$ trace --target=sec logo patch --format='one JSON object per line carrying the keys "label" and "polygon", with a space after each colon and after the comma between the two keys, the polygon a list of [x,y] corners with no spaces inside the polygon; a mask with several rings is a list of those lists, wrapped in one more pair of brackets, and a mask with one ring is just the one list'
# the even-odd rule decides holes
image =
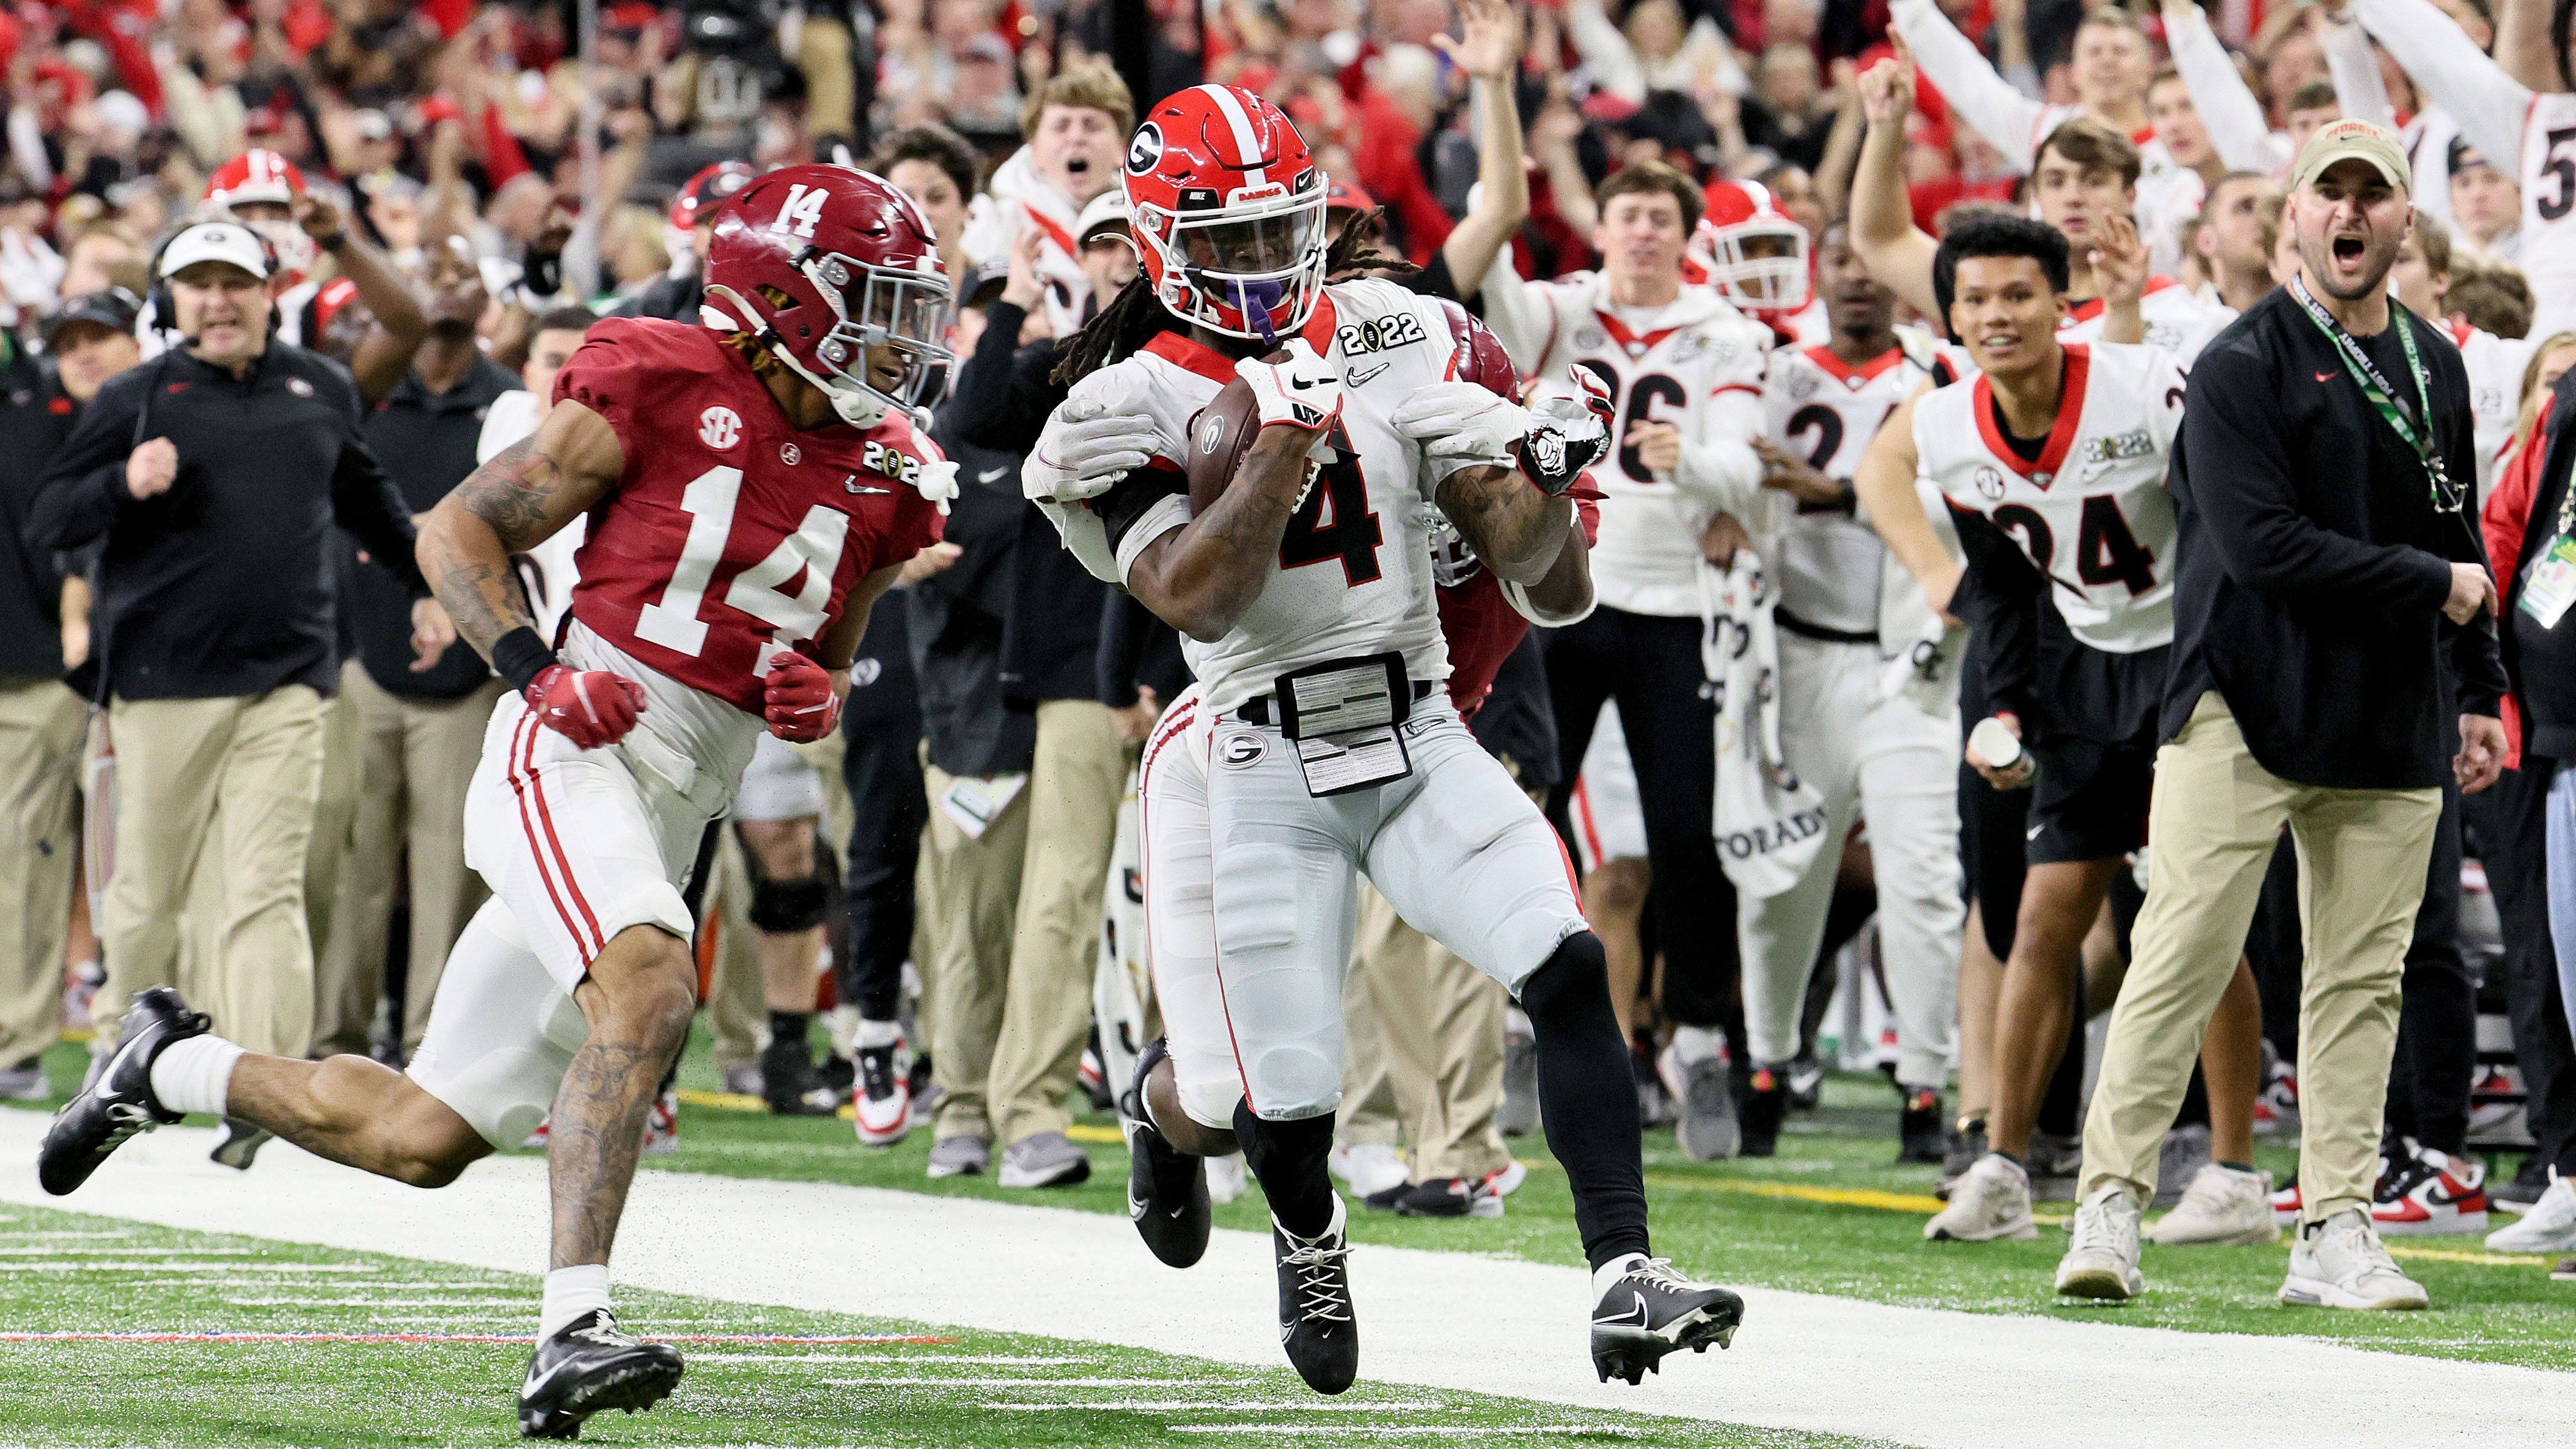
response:
{"label": "sec logo patch", "polygon": [[789,466],[795,466],[801,462],[801,451],[798,445],[792,441],[780,444],[779,456],[782,463]]}
{"label": "sec logo patch", "polygon": [[1237,769],[1247,768],[1267,756],[1267,738],[1257,733],[1236,734],[1227,739],[1220,752],[1219,762],[1224,768]]}
{"label": "sec logo patch", "polygon": [[1981,466],[1975,472],[1972,479],[1973,485],[1981,496],[1991,500],[2003,497],[2006,490],[2004,479],[1999,471],[1989,466]]}
{"label": "sec logo patch", "polygon": [[737,414],[730,408],[714,404],[700,413],[698,434],[702,442],[711,449],[728,450],[737,445],[740,440],[741,423]]}

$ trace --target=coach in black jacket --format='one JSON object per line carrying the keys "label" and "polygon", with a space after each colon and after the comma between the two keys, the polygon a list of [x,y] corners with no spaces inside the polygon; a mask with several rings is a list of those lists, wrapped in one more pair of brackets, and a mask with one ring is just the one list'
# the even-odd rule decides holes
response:
{"label": "coach in black jacket", "polygon": [[2138,1290],[2136,1216],[2154,1190],[2159,1145],[2179,1103],[2202,1033],[2242,950],[2265,869],[2285,822],[2299,841],[2307,948],[2300,1041],[2302,1222],[2281,1297],[2292,1304],[2353,1308],[2425,1307],[2425,1291],[2397,1269],[2379,1243],[2370,1214],[2405,958],[2451,773],[2472,793],[2493,781],[2503,754],[2493,590],[2466,494],[2475,478],[2468,383],[2456,350],[2390,298],[2386,275],[2409,226],[2407,161],[2391,133],[2367,122],[2340,121],[2317,131],[2294,164],[2284,224],[2295,228],[2304,276],[2251,308],[2199,356],[2169,482],[2177,503],[2176,628],[2149,831],[2151,881],[2087,1123],[2083,1213],[2058,1281],[2061,1292],[2123,1299]]}
{"label": "coach in black jacket", "polygon": [[127,999],[144,987],[172,981],[192,870],[201,855],[223,874],[222,954],[197,1002],[251,1051],[303,1057],[311,1034],[314,970],[303,902],[306,849],[321,779],[323,699],[335,690],[337,627],[332,524],[345,528],[410,591],[414,649],[433,661],[454,637],[413,563],[410,510],[363,442],[356,386],[335,362],[272,339],[267,246],[238,223],[207,222],[182,230],[163,251],[159,272],[185,345],[106,384],[42,478],[28,528],[38,546],[67,550],[104,538],[94,635],[120,772],[115,874],[99,925],[108,977],[94,1007],[101,1050],[112,1049]]}

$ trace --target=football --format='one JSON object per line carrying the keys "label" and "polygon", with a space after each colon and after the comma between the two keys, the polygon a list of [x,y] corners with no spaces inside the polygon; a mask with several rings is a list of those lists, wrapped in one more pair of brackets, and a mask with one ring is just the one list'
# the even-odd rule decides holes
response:
{"label": "football", "polygon": [[[1192,516],[1204,515],[1229,487],[1240,459],[1258,434],[1257,405],[1250,385],[1238,377],[1233,379],[1192,418],[1188,432],[1186,473]],[[1272,361],[1285,356],[1284,349],[1272,355]]]}

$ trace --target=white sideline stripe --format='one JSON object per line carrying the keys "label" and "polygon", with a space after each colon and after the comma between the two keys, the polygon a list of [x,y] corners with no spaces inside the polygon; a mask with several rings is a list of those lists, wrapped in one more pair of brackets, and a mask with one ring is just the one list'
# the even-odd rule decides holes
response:
{"label": "white sideline stripe", "polygon": [[[2226,1335],[1884,1305],[1803,1293],[1750,1289],[1747,1326],[1732,1351],[1674,1357],[1643,1389],[1595,1382],[1584,1348],[1589,1276],[1578,1268],[1361,1244],[1352,1262],[1368,1383],[1519,1396],[1562,1405],[1844,1434],[1936,1449],[2169,1449],[2255,1434],[2265,1449],[2563,1446],[2576,1415],[2576,1375],[2356,1349],[2289,1336]],[[640,1174],[620,1235],[618,1278],[628,1286],[737,1302],[1101,1342],[1277,1370],[1274,1267],[1267,1235],[1222,1230],[1187,1278],[1158,1267],[1118,1216],[810,1182],[758,1181],[658,1170]],[[71,1199],[43,1196],[32,1171],[45,1116],[0,1108],[0,1201],[534,1275],[546,1262],[548,1199],[543,1161],[495,1157],[434,1193],[396,1185],[273,1144],[248,1175],[206,1161],[214,1130],[171,1128],[132,1141]],[[2034,1305],[2048,1292],[2042,1269],[2026,1287]],[[2269,1299],[2272,1282],[2247,1281],[2248,1300]],[[2475,1406],[2438,1415],[2405,1406]],[[2455,1308],[2463,1334],[2479,1324]]]}
{"label": "white sideline stripe", "polygon": [[[1087,1377],[1053,1378],[1033,1376],[929,1376],[833,1378],[821,1380],[824,1385],[839,1387],[934,1386],[957,1388],[1125,1388],[1148,1387],[1173,1389],[1208,1388],[1205,1379],[1164,1377]],[[1209,1407],[1241,1408],[1212,1399],[1206,1403]]]}
{"label": "white sideline stripe", "polygon": [[[843,1368],[885,1366],[909,1370],[930,1364],[1001,1365],[1095,1365],[1099,1361],[1085,1356],[948,1355],[931,1346],[897,1345],[895,1354],[844,1353],[728,1353],[688,1352],[688,1364],[802,1364]],[[885,1382],[876,1378],[867,1382]]]}
{"label": "white sideline stripe", "polygon": [[[53,1257],[67,1259],[112,1256],[143,1256],[168,1257],[173,1250],[166,1247],[116,1247],[70,1248],[47,1245],[32,1246],[0,1246],[0,1257]],[[193,1247],[184,1250],[189,1256],[201,1258],[222,1256],[261,1257],[266,1250],[249,1248],[215,1248]]]}
{"label": "white sideline stripe", "polygon": [[[1120,1400],[1059,1402],[986,1401],[977,1406],[982,1409],[1011,1412],[1135,1412],[1158,1413],[1188,1412],[1403,1413],[1447,1411],[1451,1406],[1438,1401],[1345,1402],[1315,1399],[1271,1401],[1227,1401],[1221,1398],[1169,1400]],[[1442,1425],[1424,1425],[1418,1433],[1447,1427]]]}
{"label": "white sideline stripe", "polygon": [[273,1274],[300,1274],[369,1273],[378,1271],[373,1265],[326,1263],[203,1263],[183,1261],[151,1261],[131,1262],[72,1259],[50,1261],[0,1262],[0,1273],[71,1272],[126,1272],[183,1276],[209,1276],[249,1280]]}
{"label": "white sideline stripe", "polygon": [[231,1306],[287,1306],[340,1307],[344,1306],[466,1308],[493,1307],[534,1308],[541,1307],[541,1299],[525,1297],[503,1298],[417,1298],[407,1299],[356,1297],[332,1298],[284,1297],[230,1297],[221,1300]]}
{"label": "white sideline stripe", "polygon": [[1415,1426],[1296,1425],[1271,1422],[1252,1422],[1236,1424],[1166,1424],[1165,1432],[1207,1434],[1257,1434],[1265,1436],[1410,1438],[1415,1437],[1470,1438],[1493,1436],[1518,1436],[1567,1435],[1637,1439],[1643,1437],[1640,1430],[1620,1426],[1571,1424],[1553,1425],[1486,1426],[1459,1424],[1426,1424]]}

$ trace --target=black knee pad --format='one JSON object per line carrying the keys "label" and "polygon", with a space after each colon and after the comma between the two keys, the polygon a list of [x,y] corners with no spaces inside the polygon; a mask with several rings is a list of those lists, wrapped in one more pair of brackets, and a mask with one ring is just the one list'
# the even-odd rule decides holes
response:
{"label": "black knee pad", "polygon": [[1544,963],[1524,981],[1519,995],[1523,1010],[1535,1019],[1594,998],[1606,1006],[1608,1002],[1606,958],[1601,942],[1592,932],[1584,929],[1566,937]]}
{"label": "black knee pad", "polygon": [[752,887],[747,913],[752,926],[765,933],[778,934],[798,932],[823,924],[832,893],[829,883],[818,874],[797,879],[756,879]]}

